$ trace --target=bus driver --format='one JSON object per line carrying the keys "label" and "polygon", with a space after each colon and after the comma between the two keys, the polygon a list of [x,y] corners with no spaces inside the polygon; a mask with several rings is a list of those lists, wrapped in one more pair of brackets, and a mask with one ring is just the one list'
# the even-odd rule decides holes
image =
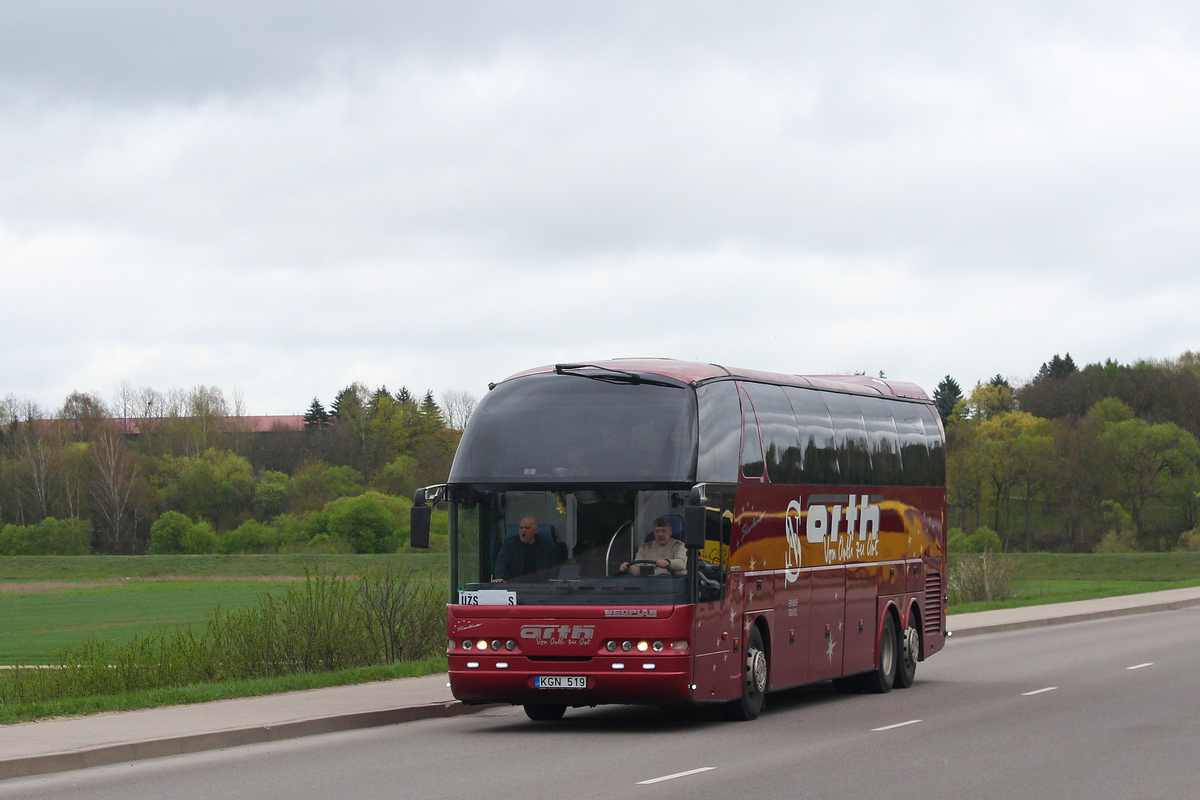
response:
{"label": "bus driver", "polygon": [[664,517],[658,517],[653,524],[653,540],[642,546],[635,555],[635,562],[643,561],[648,563],[642,564],[625,562],[620,565],[620,572],[634,572],[634,574],[644,574],[644,570],[650,567],[649,562],[653,562],[653,575],[686,575],[686,560],[687,552],[683,542],[672,537],[672,529],[669,521]]}

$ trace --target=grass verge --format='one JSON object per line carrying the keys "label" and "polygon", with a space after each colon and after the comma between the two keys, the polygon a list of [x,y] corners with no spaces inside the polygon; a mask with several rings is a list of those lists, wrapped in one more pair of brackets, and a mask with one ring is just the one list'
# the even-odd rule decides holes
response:
{"label": "grass verge", "polygon": [[[340,686],[440,673],[447,669],[446,656],[441,655],[419,660],[321,673],[303,673],[277,677],[226,681],[167,688],[10,705],[0,704],[0,725],[57,717],[88,715],[105,712],[134,710],[282,693],[292,691]],[[0,672],[0,681],[10,679]]]}
{"label": "grass verge", "polygon": [[360,555],[314,555],[310,554],[256,555],[68,556],[0,556],[0,582],[99,582],[132,579],[164,579],[177,578],[214,579],[277,577],[304,578],[307,569],[319,568],[346,576],[357,576],[370,569],[389,566],[406,569],[416,577],[442,578],[448,574],[448,555],[441,553],[418,553],[412,554]]}

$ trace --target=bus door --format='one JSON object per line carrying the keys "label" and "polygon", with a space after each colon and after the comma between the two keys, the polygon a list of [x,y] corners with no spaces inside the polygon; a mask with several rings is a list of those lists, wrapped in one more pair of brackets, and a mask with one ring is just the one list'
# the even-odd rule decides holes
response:
{"label": "bus door", "polygon": [[697,591],[692,640],[695,691],[694,698],[698,701],[731,699],[740,695],[742,674],[741,645],[737,654],[733,651],[735,640],[742,638],[739,600],[732,597],[729,565],[733,496],[732,488],[727,494],[710,489],[706,503],[706,545],[697,555]]}

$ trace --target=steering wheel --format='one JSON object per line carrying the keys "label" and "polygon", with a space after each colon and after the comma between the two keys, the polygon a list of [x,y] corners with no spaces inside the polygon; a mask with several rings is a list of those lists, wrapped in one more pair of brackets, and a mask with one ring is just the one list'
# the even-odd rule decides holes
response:
{"label": "steering wheel", "polygon": [[635,560],[628,562],[629,570],[628,574],[634,574],[632,568],[636,565],[649,565],[657,567],[657,561],[653,560],[642,559],[638,560]]}

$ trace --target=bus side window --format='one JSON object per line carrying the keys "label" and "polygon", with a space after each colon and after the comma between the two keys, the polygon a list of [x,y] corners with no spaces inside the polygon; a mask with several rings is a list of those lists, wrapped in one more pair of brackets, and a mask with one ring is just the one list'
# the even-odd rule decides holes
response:
{"label": "bus side window", "polygon": [[757,418],[752,404],[743,387],[739,392],[742,402],[743,429],[742,448],[742,475],[747,478],[753,478],[758,479],[764,477],[765,469]]}
{"label": "bus side window", "polygon": [[829,410],[835,431],[835,443],[842,482],[855,485],[871,485],[875,483],[872,469],[867,428],[860,408],[854,395],[827,392],[823,398]]}
{"label": "bus side window", "polygon": [[814,390],[790,386],[783,389],[791,405],[797,425],[802,456],[802,471],[796,483],[824,484],[835,483],[841,479],[832,419],[821,393]]}
{"label": "bus side window", "polygon": [[732,381],[719,381],[714,383],[703,385],[697,389],[699,433],[696,482],[736,483],[738,479],[741,431],[741,412],[737,390]]}
{"label": "bus side window", "polygon": [[751,398],[758,421],[766,463],[767,476],[773,484],[796,484],[801,482],[803,456],[799,441],[797,422],[791,405],[782,388],[774,385],[748,383],[743,386]]}

